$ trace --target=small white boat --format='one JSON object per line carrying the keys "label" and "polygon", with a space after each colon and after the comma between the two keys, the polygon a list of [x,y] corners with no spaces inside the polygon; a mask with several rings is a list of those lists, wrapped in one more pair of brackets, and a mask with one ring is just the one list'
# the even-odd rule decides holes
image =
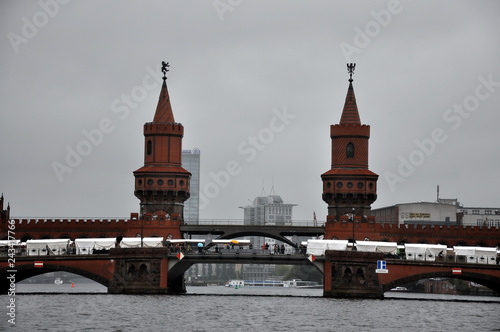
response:
{"label": "small white boat", "polygon": [[391,291],[407,291],[409,290],[405,287],[397,286],[399,287],[392,288]]}
{"label": "small white boat", "polygon": [[300,279],[291,279],[293,280],[283,281],[283,285],[284,287],[303,288],[319,288],[317,289],[323,288],[323,285],[322,285],[315,281],[304,281]]}
{"label": "small white boat", "polygon": [[282,281],[272,280],[263,280],[259,281],[253,280],[230,280],[226,285],[226,287],[231,287],[238,288],[251,286],[250,287],[260,286],[263,287],[283,287],[283,283]]}

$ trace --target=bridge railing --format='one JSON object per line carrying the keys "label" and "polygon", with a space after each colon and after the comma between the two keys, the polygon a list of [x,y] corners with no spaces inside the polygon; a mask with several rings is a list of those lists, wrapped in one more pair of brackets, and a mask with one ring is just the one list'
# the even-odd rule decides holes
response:
{"label": "bridge railing", "polygon": [[[298,226],[315,227],[319,227],[324,226],[324,222],[316,222],[309,220],[294,220],[286,222],[282,222],[278,223],[267,221],[264,224],[260,223],[247,223],[246,225],[243,219],[200,219],[198,222],[199,225],[234,225],[243,226],[247,225],[252,226],[260,225],[265,226]],[[195,224],[187,219],[186,224]]]}
{"label": "bridge railing", "polygon": [[272,249],[250,248],[244,247],[238,247],[238,246],[226,248],[213,247],[209,248],[189,246],[173,246],[168,248],[171,254],[175,254],[182,253],[186,255],[198,255],[202,254],[204,255],[209,254],[213,255],[224,254],[247,254],[270,255],[306,255],[306,251],[305,248],[301,249],[287,249],[284,251],[275,251]]}
{"label": "bridge railing", "polygon": [[[43,223],[72,222],[76,223],[83,222],[81,223],[102,222],[115,222],[120,221],[127,222],[131,219],[127,217],[16,217],[12,219],[21,224],[27,224],[34,223],[34,224]],[[243,219],[201,219],[196,221],[189,220],[185,220],[185,224],[214,225],[238,225],[242,226],[246,224]],[[317,227],[324,226],[324,222],[308,220],[294,220],[286,222],[278,223],[266,221],[263,225],[275,226],[300,226]],[[252,223],[246,225],[262,225],[258,223]]]}

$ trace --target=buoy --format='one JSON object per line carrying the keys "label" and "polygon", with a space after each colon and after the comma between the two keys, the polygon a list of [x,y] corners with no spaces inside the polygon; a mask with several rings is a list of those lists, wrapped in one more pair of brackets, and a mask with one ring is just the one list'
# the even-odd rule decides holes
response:
{"label": "buoy", "polygon": [[74,288],[75,286],[74,282],[73,284],[72,282],[71,287]]}

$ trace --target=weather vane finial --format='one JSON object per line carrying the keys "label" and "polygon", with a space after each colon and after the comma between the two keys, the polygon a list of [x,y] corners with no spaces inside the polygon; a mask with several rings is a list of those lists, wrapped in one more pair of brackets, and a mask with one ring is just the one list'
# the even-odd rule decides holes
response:
{"label": "weather vane finial", "polygon": [[164,82],[167,78],[166,77],[166,73],[170,70],[166,69],[169,67],[169,63],[167,62],[166,64],[163,60],[162,62],[162,66],[161,70],[163,74],[163,78]]}
{"label": "weather vane finial", "polygon": [[356,64],[354,63],[348,63],[347,66],[348,72],[350,75],[349,83],[353,81],[352,76],[353,75]]}

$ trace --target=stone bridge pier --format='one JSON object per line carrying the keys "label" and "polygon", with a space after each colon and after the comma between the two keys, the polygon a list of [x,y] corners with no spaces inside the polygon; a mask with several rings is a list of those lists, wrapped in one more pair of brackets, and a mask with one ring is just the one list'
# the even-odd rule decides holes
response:
{"label": "stone bridge pier", "polygon": [[186,292],[183,277],[168,279],[168,248],[161,249],[155,248],[144,248],[142,249],[114,249],[111,254],[115,260],[115,269],[113,277],[108,288],[108,293],[117,294],[180,294]]}
{"label": "stone bridge pier", "polygon": [[324,297],[347,298],[383,298],[383,291],[381,285],[379,285],[378,277],[376,273],[377,261],[384,259],[383,253],[358,252],[354,251],[332,251],[328,250],[325,252],[324,271]]}

